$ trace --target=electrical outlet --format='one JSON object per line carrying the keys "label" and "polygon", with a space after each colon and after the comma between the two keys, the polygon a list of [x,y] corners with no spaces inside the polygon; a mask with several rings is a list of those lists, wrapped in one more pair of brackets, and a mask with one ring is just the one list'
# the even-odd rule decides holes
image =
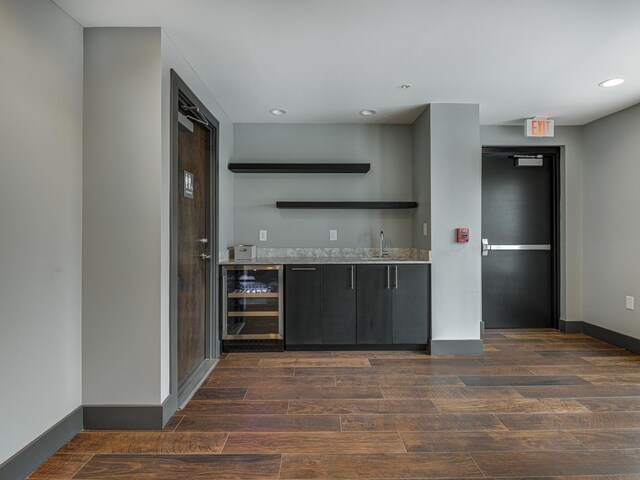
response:
{"label": "electrical outlet", "polygon": [[337,230],[330,230],[330,241],[337,241]]}
{"label": "electrical outlet", "polygon": [[267,230],[260,230],[259,233],[259,240],[262,241],[267,241]]}
{"label": "electrical outlet", "polygon": [[630,310],[634,310],[634,308],[635,298],[632,296],[626,296],[626,309]]}
{"label": "electrical outlet", "polygon": [[423,236],[425,236],[425,238],[428,234],[428,226],[426,222],[424,223],[423,224]]}

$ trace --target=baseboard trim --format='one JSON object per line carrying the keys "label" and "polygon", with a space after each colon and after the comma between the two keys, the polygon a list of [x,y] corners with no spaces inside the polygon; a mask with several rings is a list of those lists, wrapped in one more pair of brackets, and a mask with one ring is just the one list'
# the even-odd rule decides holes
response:
{"label": "baseboard trim", "polygon": [[468,340],[430,340],[429,347],[430,354],[435,356],[454,355],[483,355],[483,341],[480,339],[470,339]]}
{"label": "baseboard trim", "polygon": [[380,351],[427,351],[427,344],[347,344],[343,345],[333,344],[314,344],[312,345],[287,345],[284,351],[369,351],[373,350]]}
{"label": "baseboard trim", "polygon": [[44,462],[82,430],[83,422],[83,406],[76,409],[45,432],[6,461],[0,465],[0,480],[14,480],[24,478],[33,472]]}
{"label": "baseboard trim", "polygon": [[620,347],[636,353],[640,353],[640,339],[619,333],[602,327],[585,322],[583,322],[583,333]]}
{"label": "baseboard trim", "polygon": [[[206,368],[204,368],[204,374],[199,374],[199,381],[191,386],[191,391],[183,399],[179,394],[176,400],[176,409],[180,409],[184,408],[197,392],[202,385],[206,381],[216,365],[217,365],[218,361],[217,359],[212,359],[206,362]],[[170,418],[176,410],[168,417]]]}
{"label": "baseboard trim", "polygon": [[217,359],[205,359],[184,382],[183,386],[179,389],[176,402],[178,406],[183,406],[193,395],[197,389],[207,377],[212,368],[217,364]]}
{"label": "baseboard trim", "polygon": [[583,333],[583,323],[585,322],[579,321],[567,321],[560,319],[559,322],[559,331],[566,333]]}

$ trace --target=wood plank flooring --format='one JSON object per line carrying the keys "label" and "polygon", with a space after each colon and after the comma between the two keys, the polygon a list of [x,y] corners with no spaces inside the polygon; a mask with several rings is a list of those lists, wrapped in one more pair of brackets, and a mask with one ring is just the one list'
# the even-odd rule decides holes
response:
{"label": "wood plank flooring", "polygon": [[174,416],[163,431],[82,431],[30,477],[37,480],[100,479],[275,479],[354,479],[553,478],[563,480],[640,480],[640,357],[584,334],[564,334],[549,330],[494,330],[486,332],[484,355],[471,357],[431,357],[418,352],[299,352],[226,354],[188,405]]}

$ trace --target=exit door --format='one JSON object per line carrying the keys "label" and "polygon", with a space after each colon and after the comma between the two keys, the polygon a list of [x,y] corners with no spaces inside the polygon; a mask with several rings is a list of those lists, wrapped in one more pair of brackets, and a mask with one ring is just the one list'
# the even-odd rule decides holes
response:
{"label": "exit door", "polygon": [[483,152],[482,169],[482,296],[483,319],[487,328],[542,328],[557,327],[557,171],[559,155],[557,149],[522,149],[507,151],[495,148],[484,148]]}

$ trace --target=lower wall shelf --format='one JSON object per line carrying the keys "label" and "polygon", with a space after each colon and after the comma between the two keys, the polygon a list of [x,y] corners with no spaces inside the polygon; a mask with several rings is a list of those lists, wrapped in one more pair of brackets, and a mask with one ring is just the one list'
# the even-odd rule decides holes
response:
{"label": "lower wall shelf", "polygon": [[373,202],[367,201],[283,201],[277,201],[275,207],[282,209],[410,209],[417,208],[417,202],[391,201],[375,201]]}

